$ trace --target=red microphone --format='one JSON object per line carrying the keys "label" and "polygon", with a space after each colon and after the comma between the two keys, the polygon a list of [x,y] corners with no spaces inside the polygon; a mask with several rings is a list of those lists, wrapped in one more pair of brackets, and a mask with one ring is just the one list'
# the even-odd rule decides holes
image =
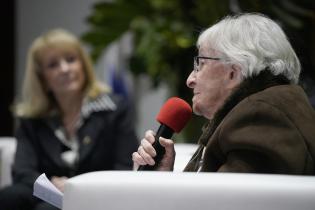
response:
{"label": "red microphone", "polygon": [[161,124],[155,136],[155,141],[152,146],[155,148],[157,154],[154,158],[155,162],[155,166],[145,165],[138,167],[138,171],[143,170],[154,170],[157,166],[161,160],[165,153],[165,149],[159,142],[159,137],[171,138],[174,132],[179,133],[185,126],[190,119],[192,114],[192,109],[188,103],[182,99],[175,97],[171,97],[173,98],[168,99],[162,107],[156,118],[157,121]]}

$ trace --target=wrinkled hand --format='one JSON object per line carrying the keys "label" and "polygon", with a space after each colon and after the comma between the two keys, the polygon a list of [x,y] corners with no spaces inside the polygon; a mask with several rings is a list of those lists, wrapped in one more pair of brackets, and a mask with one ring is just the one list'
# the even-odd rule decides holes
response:
{"label": "wrinkled hand", "polygon": [[[151,145],[155,142],[154,132],[150,130],[149,130],[145,132],[145,136],[142,140],[137,152],[132,153],[132,159],[134,163],[134,169],[136,170],[138,169],[140,165],[155,165],[155,162],[153,158],[156,156],[156,152],[153,146]],[[174,166],[175,157],[174,142],[170,139],[166,139],[162,137],[160,137],[159,141],[161,145],[165,148],[165,153],[161,161],[157,167],[156,170],[161,171],[172,171]]]}
{"label": "wrinkled hand", "polygon": [[68,178],[63,176],[63,177],[52,176],[51,178],[51,182],[62,192],[64,192],[64,189],[65,183]]}

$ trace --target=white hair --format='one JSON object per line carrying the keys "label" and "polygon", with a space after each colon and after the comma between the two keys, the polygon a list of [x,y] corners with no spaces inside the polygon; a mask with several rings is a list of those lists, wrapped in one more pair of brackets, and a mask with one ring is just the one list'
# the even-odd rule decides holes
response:
{"label": "white hair", "polygon": [[226,61],[240,66],[244,79],[258,74],[262,71],[267,69],[275,75],[284,75],[292,83],[298,83],[301,68],[299,60],[296,55],[284,32],[277,23],[261,14],[248,13],[234,16],[228,16],[216,24],[204,31],[199,37],[197,43],[198,48],[201,46],[206,47],[206,49],[218,51],[226,57]]}

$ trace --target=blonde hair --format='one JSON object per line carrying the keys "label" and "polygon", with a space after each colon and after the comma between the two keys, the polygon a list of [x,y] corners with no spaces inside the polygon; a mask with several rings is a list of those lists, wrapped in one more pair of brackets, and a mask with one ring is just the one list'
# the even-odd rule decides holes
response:
{"label": "blonde hair", "polygon": [[52,110],[56,109],[56,102],[46,89],[40,75],[41,69],[41,53],[46,49],[50,47],[59,48],[69,48],[77,51],[81,60],[85,77],[85,83],[83,89],[85,96],[92,98],[94,98],[103,93],[109,92],[109,88],[105,85],[96,80],[92,63],[90,57],[84,50],[80,42],[77,37],[65,30],[61,29],[54,29],[35,39],[28,51],[26,68],[21,97],[21,101],[15,106],[13,108],[15,115],[19,117],[27,117],[34,118],[46,116]]}

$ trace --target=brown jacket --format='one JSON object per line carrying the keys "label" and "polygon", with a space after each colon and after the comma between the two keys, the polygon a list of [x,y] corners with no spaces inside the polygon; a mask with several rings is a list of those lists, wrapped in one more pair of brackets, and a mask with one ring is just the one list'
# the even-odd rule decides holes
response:
{"label": "brown jacket", "polygon": [[303,90],[297,85],[291,85],[281,76],[275,77],[266,72],[252,79],[245,81],[240,87],[227,101],[223,107],[216,115],[213,120],[205,126],[203,134],[199,140],[200,146],[186,167],[184,171],[197,171],[200,163],[201,171],[220,172],[270,173],[273,174],[301,174],[310,175],[315,174],[315,113],[309,102],[307,97]]}

